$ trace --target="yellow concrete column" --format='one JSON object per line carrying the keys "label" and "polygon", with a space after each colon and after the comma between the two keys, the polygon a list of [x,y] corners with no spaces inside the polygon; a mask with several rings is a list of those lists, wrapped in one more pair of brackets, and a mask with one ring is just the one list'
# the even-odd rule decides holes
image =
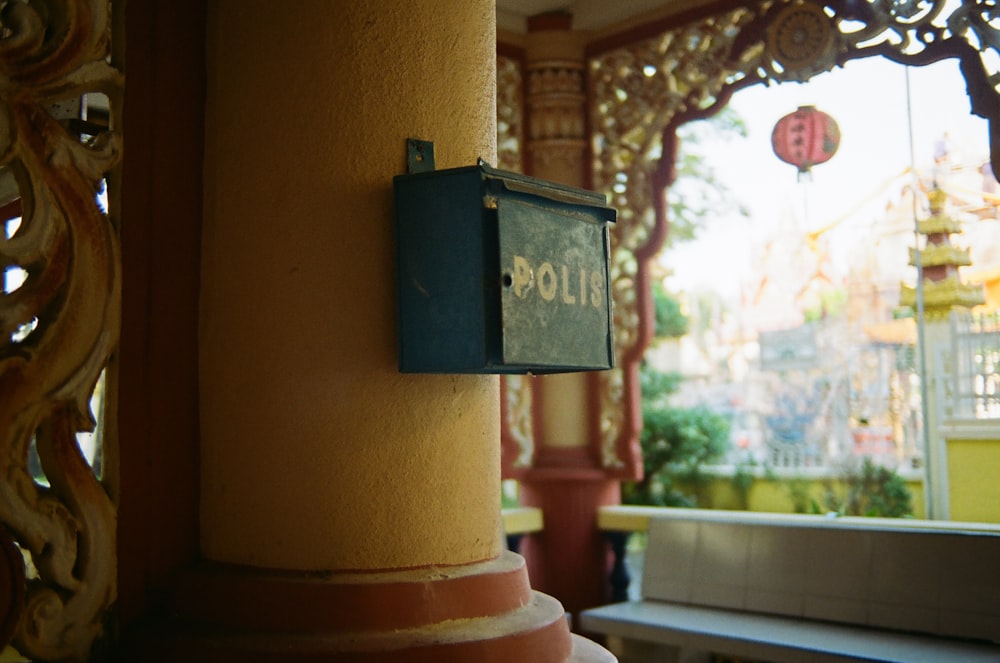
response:
{"label": "yellow concrete column", "polygon": [[330,661],[609,660],[607,652],[570,636],[559,602],[531,590],[522,558],[502,551],[499,508],[499,396],[496,376],[404,375],[397,372],[392,177],[405,171],[405,141],[410,136],[435,142],[438,169],[495,160],[495,12],[493,0],[379,0],[344,5],[317,0],[277,4],[260,0],[218,0],[208,4],[206,140],[200,355],[202,563],[178,580],[174,600],[180,617],[201,624],[161,660],[216,661]]}
{"label": "yellow concrete column", "polygon": [[206,556],[219,561],[277,568],[366,570],[481,561],[499,555],[498,382],[494,376],[404,376],[396,370],[392,177],[405,171],[405,139],[412,136],[435,141],[438,169],[495,158],[495,77],[492,2],[370,2],[347,9],[322,2],[275,3],[214,1],[210,7],[205,212],[202,285],[202,546]]}

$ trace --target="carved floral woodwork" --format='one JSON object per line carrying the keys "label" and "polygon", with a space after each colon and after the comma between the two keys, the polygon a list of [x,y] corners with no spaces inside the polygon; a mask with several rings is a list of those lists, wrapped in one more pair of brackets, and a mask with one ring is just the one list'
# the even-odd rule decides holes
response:
{"label": "carved floral woodwork", "polygon": [[515,172],[522,172],[523,115],[522,111],[523,97],[523,80],[520,61],[514,58],[497,55],[497,117],[498,145],[498,168]]}
{"label": "carved floral woodwork", "polygon": [[738,6],[715,4],[715,12],[687,13],[688,22],[665,27],[661,34],[590,54],[589,66],[594,188],[607,194],[620,215],[612,234],[612,282],[618,368],[600,374],[601,459],[606,469],[626,478],[642,471],[637,439],[641,424],[637,371],[651,331],[648,263],[661,247],[669,224],[663,200],[665,190],[672,182],[677,143],[676,130],[683,122],[711,115],[724,105],[733,91],[754,84],[804,80],[856,58],[882,56],[903,64],[922,65],[955,57],[967,82],[972,112],[989,120],[992,161],[1000,163],[1000,70],[1000,14],[993,0],[965,0],[945,13],[945,0],[797,0],[765,1]]}
{"label": "carved floral woodwork", "polygon": [[[110,62],[111,6],[107,0],[36,0],[29,2],[7,1],[0,11],[0,177],[21,201],[22,221],[13,236],[0,243],[0,268],[19,267],[26,276],[23,284],[0,298],[0,489],[0,521],[30,558],[33,567],[13,642],[23,654],[39,661],[86,661],[116,594],[115,503],[80,451],[76,434],[94,427],[88,400],[118,340],[121,277],[116,223],[97,205],[96,191],[120,158],[121,138],[115,123],[124,77]],[[110,100],[110,126],[87,121],[78,114],[87,96],[99,93]],[[36,480],[28,468],[29,449],[34,441],[48,485]]]}
{"label": "carved floral woodwork", "polygon": [[[534,456],[535,444],[532,411],[534,406],[531,376],[507,375],[501,377],[501,412],[503,424],[501,433],[503,473],[508,478],[531,466]],[[516,58],[497,55],[498,164],[501,169],[517,172],[524,172],[522,163],[524,138],[522,62]]]}

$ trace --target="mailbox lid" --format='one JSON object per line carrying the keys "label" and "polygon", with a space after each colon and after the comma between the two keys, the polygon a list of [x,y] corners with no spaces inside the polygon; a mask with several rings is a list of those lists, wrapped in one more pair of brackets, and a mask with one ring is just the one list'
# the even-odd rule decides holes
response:
{"label": "mailbox lid", "polygon": [[609,238],[602,208],[547,203],[537,199],[506,196],[497,201],[501,294],[501,351],[503,365],[522,366],[536,373],[608,369],[614,366],[612,313],[609,295]]}
{"label": "mailbox lid", "polygon": [[575,209],[594,221],[616,222],[616,208],[608,207],[605,195],[596,192],[551,182],[512,172],[500,170],[481,164],[479,167],[485,184],[486,193],[485,204],[491,206],[498,195],[503,196],[501,190],[523,199],[533,199],[538,203],[567,204],[563,211],[568,212]]}

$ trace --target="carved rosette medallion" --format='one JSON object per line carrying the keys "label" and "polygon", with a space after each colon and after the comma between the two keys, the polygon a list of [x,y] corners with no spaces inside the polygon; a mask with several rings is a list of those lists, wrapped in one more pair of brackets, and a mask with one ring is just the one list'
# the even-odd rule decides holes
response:
{"label": "carved rosette medallion", "polygon": [[814,73],[827,70],[833,66],[835,59],[835,44],[833,19],[825,13],[823,7],[812,2],[802,2],[788,5],[779,11],[772,20],[767,31],[767,42],[768,52],[773,61],[779,64],[788,77],[807,77]]}
{"label": "carved rosette medallion", "polygon": [[[96,196],[103,180],[118,162],[121,142],[116,126],[123,81],[120,72],[109,63],[111,20],[108,0],[38,0],[29,3],[5,2],[0,13],[0,178],[21,206],[21,222],[0,235],[0,270],[19,270],[24,282],[0,288],[0,473],[0,520],[33,562],[23,608],[12,640],[21,653],[38,661],[85,661],[115,599],[115,504],[81,452],[76,433],[94,428],[88,401],[118,339],[121,281],[116,224],[99,206]],[[103,97],[107,121],[96,122],[86,116],[88,95]],[[33,442],[46,480],[34,476],[27,464]]]}

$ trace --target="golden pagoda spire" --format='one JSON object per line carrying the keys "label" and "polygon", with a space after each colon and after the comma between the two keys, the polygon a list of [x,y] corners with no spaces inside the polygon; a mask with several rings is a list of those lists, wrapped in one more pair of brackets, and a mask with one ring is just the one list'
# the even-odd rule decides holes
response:
{"label": "golden pagoda spire", "polygon": [[[930,210],[929,217],[918,222],[916,231],[927,238],[923,249],[911,248],[909,264],[915,266],[919,263],[923,276],[922,283],[925,319],[945,319],[952,310],[967,310],[985,302],[982,284],[967,284],[961,281],[958,271],[959,267],[971,265],[971,260],[968,249],[960,248],[951,244],[950,235],[962,233],[961,222],[946,214],[947,194],[936,186],[928,195]],[[900,305],[916,308],[916,287],[903,283],[900,292]]]}

